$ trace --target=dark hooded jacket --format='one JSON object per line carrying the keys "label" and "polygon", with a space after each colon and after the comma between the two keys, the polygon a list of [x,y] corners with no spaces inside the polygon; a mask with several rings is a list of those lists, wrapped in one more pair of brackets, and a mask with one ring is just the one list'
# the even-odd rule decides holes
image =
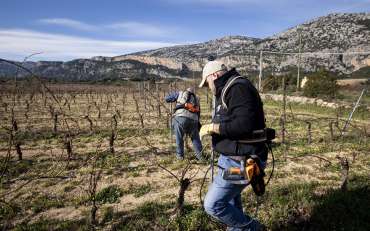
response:
{"label": "dark hooded jacket", "polygon": [[254,130],[259,130],[265,128],[265,120],[262,101],[257,90],[247,78],[238,78],[228,89],[225,94],[224,98],[227,108],[223,108],[221,101],[221,93],[227,82],[241,75],[233,68],[220,77],[215,80],[216,94],[216,100],[215,115],[212,122],[220,123],[220,134],[215,134],[212,136],[212,140],[215,151],[228,156],[240,156],[257,155],[263,160],[267,159],[267,149],[265,143],[246,144],[238,142],[238,140],[248,139]]}

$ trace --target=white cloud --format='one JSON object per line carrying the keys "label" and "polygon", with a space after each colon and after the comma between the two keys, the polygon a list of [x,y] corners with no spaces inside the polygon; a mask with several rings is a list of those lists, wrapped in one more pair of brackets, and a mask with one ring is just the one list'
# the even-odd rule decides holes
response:
{"label": "white cloud", "polygon": [[104,40],[93,39],[84,37],[72,36],[39,32],[30,30],[16,29],[0,29],[0,57],[8,59],[13,59],[15,58],[19,60],[26,56],[35,52],[43,52],[42,55],[35,56],[35,59],[52,60],[66,60],[76,58],[89,58],[93,56],[113,56],[162,47],[177,45],[172,43],[147,41],[126,41]]}
{"label": "white cloud", "polygon": [[120,22],[111,24],[106,26],[108,28],[122,31],[122,33],[125,33],[131,36],[143,36],[160,37],[164,37],[170,35],[172,29],[167,28],[166,30],[162,27],[152,25],[144,23],[131,21],[126,21],[128,22]]}
{"label": "white cloud", "polygon": [[66,18],[44,18],[46,19],[41,19],[37,21],[43,24],[53,25],[57,25],[75,29],[79,30],[90,31],[94,31],[100,29],[96,26],[92,25],[79,21]]}
{"label": "white cloud", "polygon": [[117,22],[106,24],[100,24],[94,25],[79,21],[71,19],[65,18],[45,18],[37,20],[38,24],[39,23],[50,25],[57,25],[63,27],[70,28],[83,31],[91,31],[95,32],[102,31],[107,31],[124,35],[127,37],[139,36],[146,37],[167,37],[175,34],[176,31],[180,31],[178,29],[167,26],[161,25],[155,25],[141,22],[133,21],[127,21]]}

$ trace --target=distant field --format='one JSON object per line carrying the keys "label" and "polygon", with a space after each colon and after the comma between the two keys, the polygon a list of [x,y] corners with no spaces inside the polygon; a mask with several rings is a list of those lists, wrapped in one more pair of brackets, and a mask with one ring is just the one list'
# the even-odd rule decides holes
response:
{"label": "distant field", "polygon": [[362,79],[345,79],[337,80],[337,84],[340,86],[345,87],[354,88],[363,86],[368,80],[369,79],[364,78]]}

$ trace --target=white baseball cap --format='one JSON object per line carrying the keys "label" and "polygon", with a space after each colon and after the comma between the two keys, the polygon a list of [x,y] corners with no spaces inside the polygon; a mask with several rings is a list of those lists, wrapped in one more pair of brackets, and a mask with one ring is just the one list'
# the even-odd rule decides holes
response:
{"label": "white baseball cap", "polygon": [[202,76],[202,80],[200,84],[199,83],[199,88],[203,87],[206,80],[208,76],[219,71],[227,71],[227,68],[225,64],[220,61],[217,61],[213,60],[215,61],[210,61],[204,66]]}

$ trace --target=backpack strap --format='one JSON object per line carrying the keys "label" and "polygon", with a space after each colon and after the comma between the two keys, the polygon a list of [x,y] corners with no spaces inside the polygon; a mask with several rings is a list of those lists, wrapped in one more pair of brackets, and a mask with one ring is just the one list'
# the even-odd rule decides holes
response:
{"label": "backpack strap", "polygon": [[189,91],[188,90],[188,94],[186,102],[189,102],[190,99],[193,95],[193,97],[195,100],[196,102],[196,98],[195,94]]}
{"label": "backpack strap", "polygon": [[227,109],[227,106],[225,100],[225,96],[230,87],[234,85],[236,83],[241,82],[237,80],[240,80],[248,78],[246,77],[240,76],[236,76],[236,77],[229,79],[225,85],[221,93],[221,99],[222,107],[225,109]]}

